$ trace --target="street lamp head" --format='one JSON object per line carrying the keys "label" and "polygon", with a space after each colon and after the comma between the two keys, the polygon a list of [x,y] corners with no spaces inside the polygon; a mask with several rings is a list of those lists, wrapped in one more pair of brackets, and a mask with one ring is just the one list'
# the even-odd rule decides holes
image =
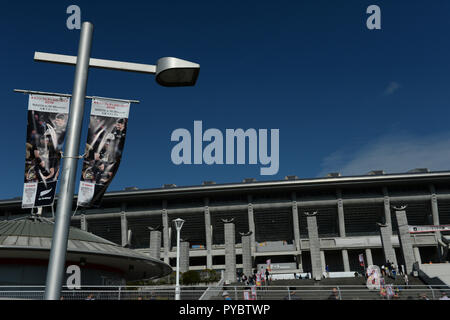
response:
{"label": "street lamp head", "polygon": [[179,218],[178,218],[174,220],[173,221],[177,230],[181,230],[182,227],[185,221],[183,219]]}
{"label": "street lamp head", "polygon": [[194,86],[199,75],[200,65],[195,63],[184,60],[172,57],[163,57],[158,60],[156,67],[156,80],[160,85],[168,87],[187,86]]}

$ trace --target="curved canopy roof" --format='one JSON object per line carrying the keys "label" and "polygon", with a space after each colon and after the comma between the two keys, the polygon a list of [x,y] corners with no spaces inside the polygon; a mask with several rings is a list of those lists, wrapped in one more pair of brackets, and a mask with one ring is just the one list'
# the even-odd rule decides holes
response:
{"label": "curved canopy roof", "polygon": [[[10,242],[13,237],[27,237],[28,239],[33,238],[52,238],[53,230],[53,223],[42,219],[35,219],[31,218],[26,220],[4,221],[0,221],[0,246],[5,242]],[[117,245],[116,244],[88,232],[83,231],[79,229],[70,227],[69,240],[73,240],[90,242],[113,245]]]}
{"label": "curved canopy roof", "polygon": [[[126,279],[131,280],[157,278],[170,274],[173,270],[170,266],[159,260],[133,250],[123,247],[90,233],[71,226],[69,236],[67,254],[67,260],[78,260],[82,257],[87,258],[88,263],[94,263],[98,265],[103,265],[115,268],[122,271]],[[39,218],[28,218],[28,219],[9,221],[0,221],[0,257],[5,258],[33,258],[48,259],[51,243],[54,225],[52,222]]]}

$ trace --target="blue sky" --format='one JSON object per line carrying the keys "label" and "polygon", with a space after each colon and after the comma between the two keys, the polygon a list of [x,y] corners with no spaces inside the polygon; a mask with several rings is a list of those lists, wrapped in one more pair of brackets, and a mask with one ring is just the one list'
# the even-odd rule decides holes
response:
{"label": "blue sky", "polygon": [[[291,1],[155,1],[26,1],[1,3],[0,31],[2,35],[0,95],[4,117],[1,134],[3,179],[0,185],[0,199],[22,196],[26,128],[27,96],[13,92],[14,88],[70,93],[73,85],[74,67],[33,62],[34,51],[76,55],[80,31],[66,29],[66,8],[73,3],[81,8],[82,21],[90,21],[95,25],[92,57],[155,64],[159,57],[174,56],[199,63],[202,67],[196,87],[167,88],[157,85],[153,76],[124,72],[90,69],[87,95],[141,100],[141,104],[132,106],[124,155],[118,172],[109,190],[119,190],[125,187],[156,188],[170,182],[180,186],[200,184],[207,179],[218,183],[237,182],[251,176],[259,180],[277,180],[293,174],[305,179],[336,171],[347,175],[364,174],[373,169],[397,172],[425,166],[433,170],[448,170],[450,157],[449,103],[450,99],[450,42],[448,36],[450,28],[450,2],[444,0],[426,1],[335,1],[313,0]],[[280,129],[280,169],[276,176],[260,176],[260,165],[173,165],[170,155],[175,143],[170,141],[171,132],[180,127],[193,131],[194,120],[203,120],[203,128],[232,129]],[[371,3],[381,7],[381,30],[368,30],[366,9]],[[90,103],[87,99],[85,111],[85,122],[80,149],[84,149]]]}

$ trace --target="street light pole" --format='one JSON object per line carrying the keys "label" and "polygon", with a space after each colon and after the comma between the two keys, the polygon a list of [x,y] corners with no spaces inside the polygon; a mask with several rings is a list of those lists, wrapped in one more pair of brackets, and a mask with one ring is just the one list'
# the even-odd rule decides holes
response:
{"label": "street light pole", "polygon": [[45,297],[46,300],[58,300],[60,296],[64,271],[72,205],[75,186],[75,177],[77,169],[77,163],[84,110],[87,83],[92,40],[93,30],[93,26],[89,21],[82,24],[78,53],[72,97],[70,109],[65,150],[62,169],[60,190],[57,205],[56,215],[48,269],[47,273]]}
{"label": "street light pole", "polygon": [[175,300],[180,300],[180,294],[179,275],[179,270],[180,250],[180,232],[184,222],[185,221],[179,218],[175,220],[174,219],[175,226],[177,230],[177,251],[176,270],[176,283],[175,296]]}
{"label": "street light pole", "polygon": [[[60,298],[70,224],[70,216],[73,199],[79,147],[84,108],[89,67],[114,70],[145,73],[155,75],[155,80],[159,85],[169,87],[194,86],[199,75],[200,65],[192,62],[173,57],[164,57],[159,59],[156,65],[145,64],[90,58],[93,29],[92,23],[86,21],[82,24],[78,56],[72,56],[40,52],[35,52],[34,59],[36,61],[72,65],[76,65],[76,69],[67,133],[65,153],[61,177],[61,183],[58,201],[46,282],[45,300],[56,300]],[[180,230],[184,221],[181,219]]]}
{"label": "street light pole", "polygon": [[177,229],[177,253],[176,272],[176,287],[175,296],[175,300],[180,300],[180,294],[179,275],[179,269],[180,243],[180,229]]}

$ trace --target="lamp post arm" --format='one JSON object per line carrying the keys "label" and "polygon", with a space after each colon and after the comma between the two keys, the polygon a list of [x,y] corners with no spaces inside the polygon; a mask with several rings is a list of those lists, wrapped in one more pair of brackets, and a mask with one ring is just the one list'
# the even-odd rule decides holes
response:
{"label": "lamp post arm", "polygon": [[[150,74],[156,74],[156,66],[154,65],[143,64],[110,60],[98,59],[94,58],[90,58],[89,63],[89,67],[99,68],[106,69],[123,71],[136,72]],[[38,62],[48,62],[60,64],[72,65],[76,65],[77,61],[77,56],[73,56],[58,54],[39,52],[35,52],[34,56],[34,60]]]}

